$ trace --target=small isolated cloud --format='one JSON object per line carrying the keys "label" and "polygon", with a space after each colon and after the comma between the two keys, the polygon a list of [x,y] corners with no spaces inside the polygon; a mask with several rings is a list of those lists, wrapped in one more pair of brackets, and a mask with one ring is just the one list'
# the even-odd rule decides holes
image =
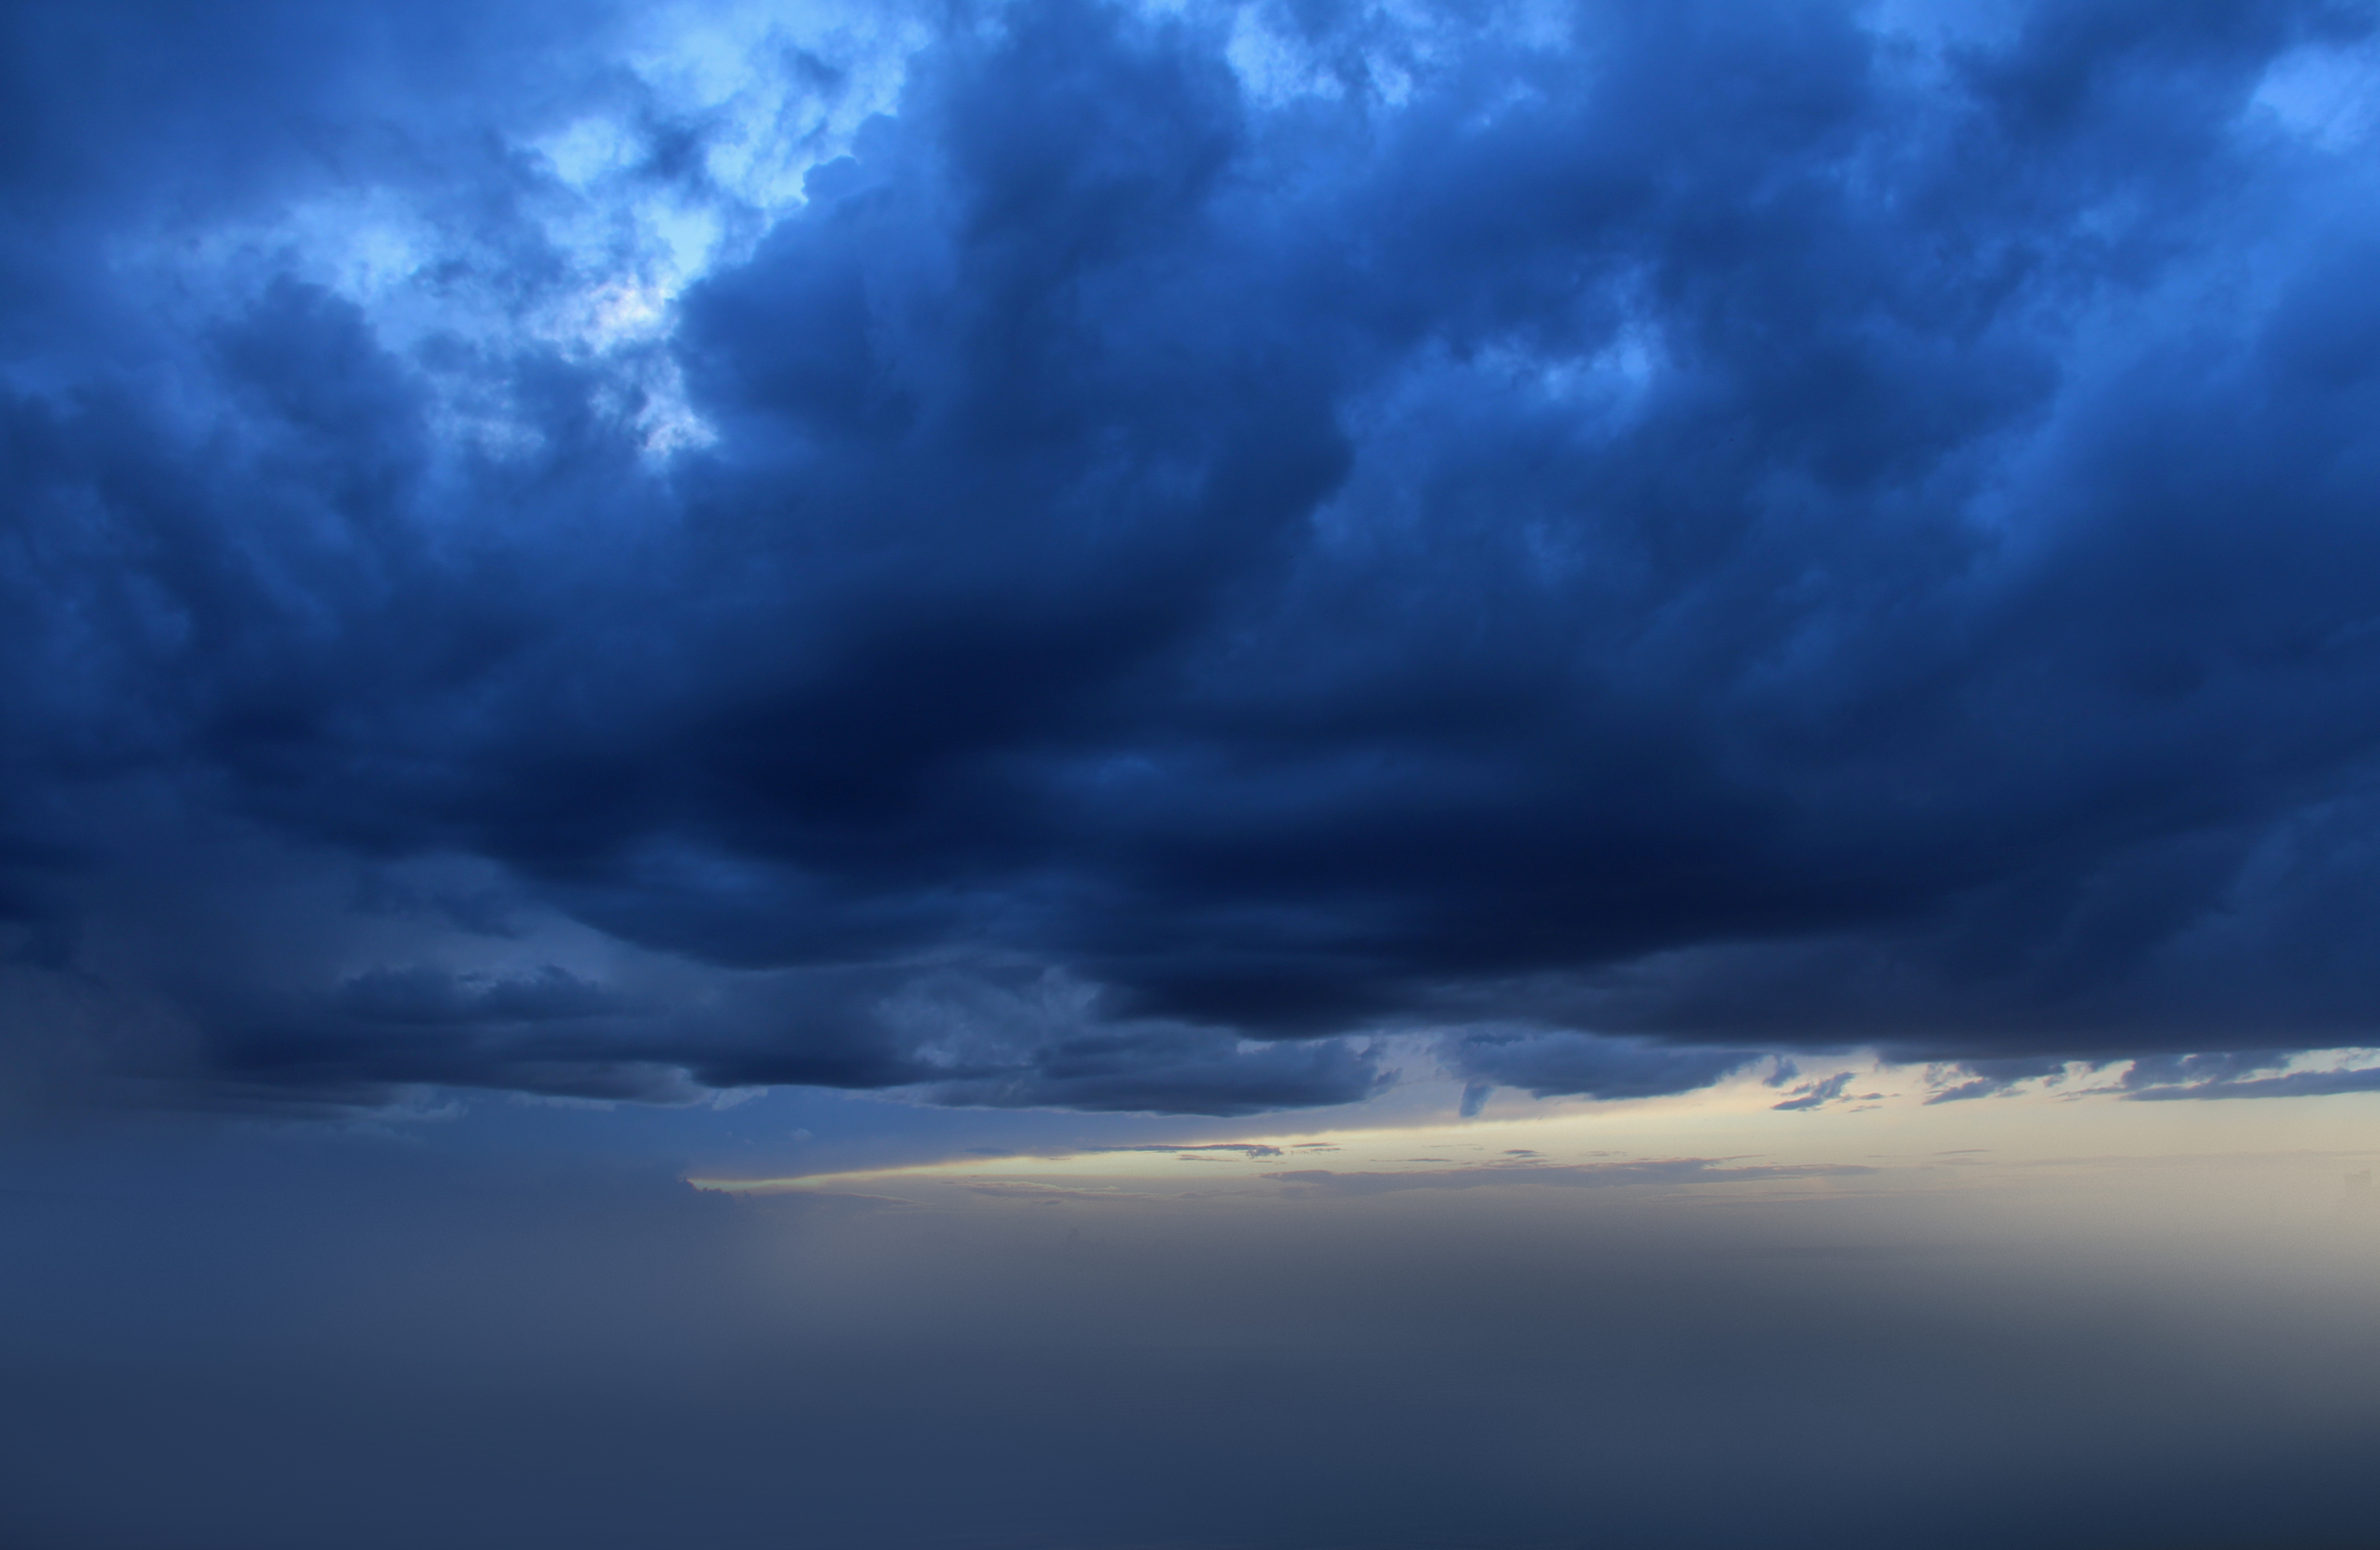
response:
{"label": "small isolated cloud", "polygon": [[1376,1047],[1343,1039],[1253,1045],[1220,1032],[1160,1027],[1089,1032],[1026,1047],[1025,1064],[978,1070],[922,1084],[921,1091],[937,1103],[998,1108],[1040,1107],[1232,1117],[1272,1110],[1359,1102],[1392,1084],[1396,1075],[1381,1067]]}
{"label": "small isolated cloud", "polygon": [[1439,1060],[1453,1073],[1470,1080],[1464,1096],[1464,1113],[1472,1114],[1494,1086],[1520,1087],[1535,1096],[1585,1096],[1602,1099],[1637,1098],[1682,1093],[1711,1085],[1761,1058],[1758,1052],[1672,1046],[1644,1038],[1620,1038],[1558,1031],[1474,1031],[1447,1036],[1439,1043]]}
{"label": "small isolated cloud", "polygon": [[1933,1105],[2001,1096],[2024,1083],[2038,1080],[2055,1082],[2064,1077],[2071,1062],[2063,1059],[2030,1057],[1995,1060],[1976,1059],[1929,1068],[1925,1077],[1934,1089],[1924,1103]]}
{"label": "small isolated cloud", "polygon": [[1821,1080],[1804,1083],[1791,1089],[1792,1096],[1771,1106],[1772,1109],[1779,1111],[1810,1111],[1837,1102],[1865,1102],[1882,1098],[1882,1093],[1853,1094],[1847,1091],[1858,1073],[1847,1072]]}

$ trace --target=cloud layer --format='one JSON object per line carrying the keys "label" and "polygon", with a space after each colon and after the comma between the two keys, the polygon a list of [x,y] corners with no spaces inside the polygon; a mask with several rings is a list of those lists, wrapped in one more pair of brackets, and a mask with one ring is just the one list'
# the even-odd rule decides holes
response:
{"label": "cloud layer", "polygon": [[11,7],[0,244],[0,1009],[14,1089],[264,1106],[370,1103],[422,1084],[650,1097],[764,1082],[915,1087],[943,1101],[1223,1112],[1360,1099],[1388,1079],[1375,1034],[1428,1030],[1467,1080],[1610,1096],[1706,1083],[1766,1048],[1873,1043],[1897,1059],[2020,1061],[2370,1043],[2380,920],[2373,760],[2380,746],[2380,330],[2363,5],[2096,3],[1990,12],[1619,4],[1554,11],[1026,5],[766,38],[731,91],[685,87],[710,55],[589,8],[359,7]]}

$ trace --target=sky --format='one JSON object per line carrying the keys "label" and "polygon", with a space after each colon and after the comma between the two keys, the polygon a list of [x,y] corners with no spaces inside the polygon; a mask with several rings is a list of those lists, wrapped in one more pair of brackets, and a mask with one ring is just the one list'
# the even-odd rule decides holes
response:
{"label": "sky", "polygon": [[1264,1547],[1821,1545],[2321,1546],[2357,1540],[2380,1369],[2380,9],[2366,1],[684,0],[676,4],[20,0],[0,14],[0,1540],[44,1550],[416,1545]]}

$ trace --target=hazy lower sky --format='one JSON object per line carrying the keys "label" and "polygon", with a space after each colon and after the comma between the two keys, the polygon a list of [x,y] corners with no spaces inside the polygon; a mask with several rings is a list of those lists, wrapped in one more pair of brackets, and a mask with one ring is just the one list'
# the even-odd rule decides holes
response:
{"label": "hazy lower sky", "polygon": [[1450,1084],[1405,1112],[1244,1124],[1081,1123],[1109,1149],[985,1156],[877,1097],[767,1096],[725,1111],[468,1108],[446,1119],[381,1127],[111,1128],[12,1150],[0,1210],[0,1459],[13,1545],[54,1546],[716,1546],[1225,1547],[1801,1545],[2351,1546],[2368,1537],[2371,1440],[2380,1365],[2380,1217],[2370,1193],[2380,1096],[2160,1104],[2031,1092],[1926,1108],[1903,1072],[1858,1072],[1874,1108],[1781,1112],[1757,1080],[1668,1099],[1500,1104],[1466,1121]]}
{"label": "hazy lower sky", "polygon": [[47,1550],[407,1546],[980,1546],[2306,1545],[2360,1543],[2380,1369],[2380,10],[2367,0],[1468,3],[19,3],[0,9],[0,1543]]}

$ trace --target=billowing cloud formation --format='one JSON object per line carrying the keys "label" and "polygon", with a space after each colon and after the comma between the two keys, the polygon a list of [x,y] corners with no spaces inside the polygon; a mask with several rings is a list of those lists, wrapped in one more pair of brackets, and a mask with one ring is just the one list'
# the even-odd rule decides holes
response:
{"label": "billowing cloud formation", "polygon": [[1872,1042],[1900,1059],[2018,1061],[2370,1042],[2380,935],[2380,333],[2365,5],[2095,1],[2035,8],[1609,5],[1550,11],[1029,5],[759,38],[731,91],[680,89],[722,57],[580,7],[11,6],[0,345],[0,902],[17,1087],[140,1080],[170,1102],[369,1103],[419,1084],[636,1096],[767,1082],[916,1087],[949,1101],[1220,1111],[1359,1099],[1386,1079],[1372,1033],[1441,1028],[1464,1075],[1547,1092],[1671,1091],[1741,1066],[1747,1047]]}

